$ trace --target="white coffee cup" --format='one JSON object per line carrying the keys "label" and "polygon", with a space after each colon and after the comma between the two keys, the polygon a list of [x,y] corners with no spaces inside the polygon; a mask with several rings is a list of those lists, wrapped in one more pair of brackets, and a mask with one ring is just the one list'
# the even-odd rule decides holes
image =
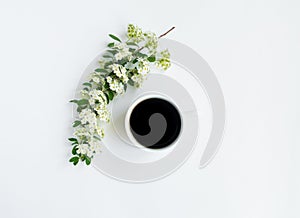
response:
{"label": "white coffee cup", "polygon": [[[155,98],[164,100],[170,103],[176,108],[180,115],[181,123],[182,126],[182,118],[180,112],[180,111],[175,103],[168,97],[164,95],[158,94],[154,93],[156,94],[150,93],[152,94],[147,94],[137,98],[128,109],[125,118],[125,128],[127,135],[133,146],[149,151],[158,151],[167,150],[173,148],[177,141],[177,140],[180,136],[181,132],[179,134],[176,140],[171,144],[163,148],[155,149],[149,148],[139,143],[134,136],[130,126],[130,118],[133,111],[138,104],[148,99],[150,99]],[[161,138],[157,139],[160,140]]]}

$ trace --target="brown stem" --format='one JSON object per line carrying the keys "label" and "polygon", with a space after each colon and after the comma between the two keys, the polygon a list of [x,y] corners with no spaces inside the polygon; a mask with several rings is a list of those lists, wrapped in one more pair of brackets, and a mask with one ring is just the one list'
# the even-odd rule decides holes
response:
{"label": "brown stem", "polygon": [[158,38],[161,38],[166,35],[174,29],[176,28],[174,26],[166,32],[160,35]]}

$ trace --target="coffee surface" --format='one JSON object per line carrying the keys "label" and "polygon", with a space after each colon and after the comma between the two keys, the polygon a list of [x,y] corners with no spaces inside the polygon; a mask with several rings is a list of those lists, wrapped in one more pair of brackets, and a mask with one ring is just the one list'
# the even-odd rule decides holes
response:
{"label": "coffee surface", "polygon": [[181,127],[181,118],[179,113],[177,109],[173,104],[166,100],[158,98],[150,98],[143,101],[136,105],[132,112],[129,120],[130,124],[131,131],[135,139],[142,145],[151,149],[159,149],[167,147],[173,143],[178,137],[180,133]]}

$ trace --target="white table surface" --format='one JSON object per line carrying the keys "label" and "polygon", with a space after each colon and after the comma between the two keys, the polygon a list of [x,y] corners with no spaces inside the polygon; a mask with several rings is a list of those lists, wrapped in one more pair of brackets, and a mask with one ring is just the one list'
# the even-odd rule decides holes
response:
{"label": "white table surface", "polygon": [[[52,217],[155,218],[177,217],[198,218],[300,218],[300,116],[299,89],[300,75],[300,2],[287,0],[253,1],[206,1],[157,1],[88,1],[8,1],[0,0],[0,98],[1,102],[0,117],[0,213],[3,218],[19,217],[26,218]],[[68,163],[70,145],[66,140],[71,134],[71,106],[67,101],[72,98],[82,72],[89,63],[108,42],[107,33],[122,34],[130,21],[160,34],[173,25],[177,28],[168,37],[189,45],[206,59],[216,74],[223,89],[227,107],[227,128],[222,147],[212,163],[206,169],[198,170],[200,155],[196,150],[186,164],[172,175],[158,182],[137,185],[118,182],[106,177],[91,167],[74,167]]]}

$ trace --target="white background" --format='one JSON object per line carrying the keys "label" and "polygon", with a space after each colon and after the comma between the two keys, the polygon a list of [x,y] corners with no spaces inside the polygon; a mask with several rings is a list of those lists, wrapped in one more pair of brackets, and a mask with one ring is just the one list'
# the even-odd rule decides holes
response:
{"label": "white background", "polygon": [[[205,0],[195,1],[58,1],[1,1],[0,6],[0,122],[0,218],[23,217],[29,218],[50,217],[156,218],[176,217],[199,218],[300,218],[300,213],[300,126],[299,84],[300,80],[300,5],[298,1],[275,0],[271,1]],[[122,183],[106,177],[91,167],[73,167],[67,162],[70,148],[66,139],[71,135],[71,106],[67,101],[72,98],[82,72],[88,64],[108,42],[107,33],[123,34],[129,21],[160,34],[174,25],[176,29],[169,37],[192,47],[206,59],[216,74],[223,89],[227,107],[227,128],[222,147],[213,162],[206,169],[198,170],[200,155],[196,150],[188,162],[174,174],[158,182],[138,185]]]}

